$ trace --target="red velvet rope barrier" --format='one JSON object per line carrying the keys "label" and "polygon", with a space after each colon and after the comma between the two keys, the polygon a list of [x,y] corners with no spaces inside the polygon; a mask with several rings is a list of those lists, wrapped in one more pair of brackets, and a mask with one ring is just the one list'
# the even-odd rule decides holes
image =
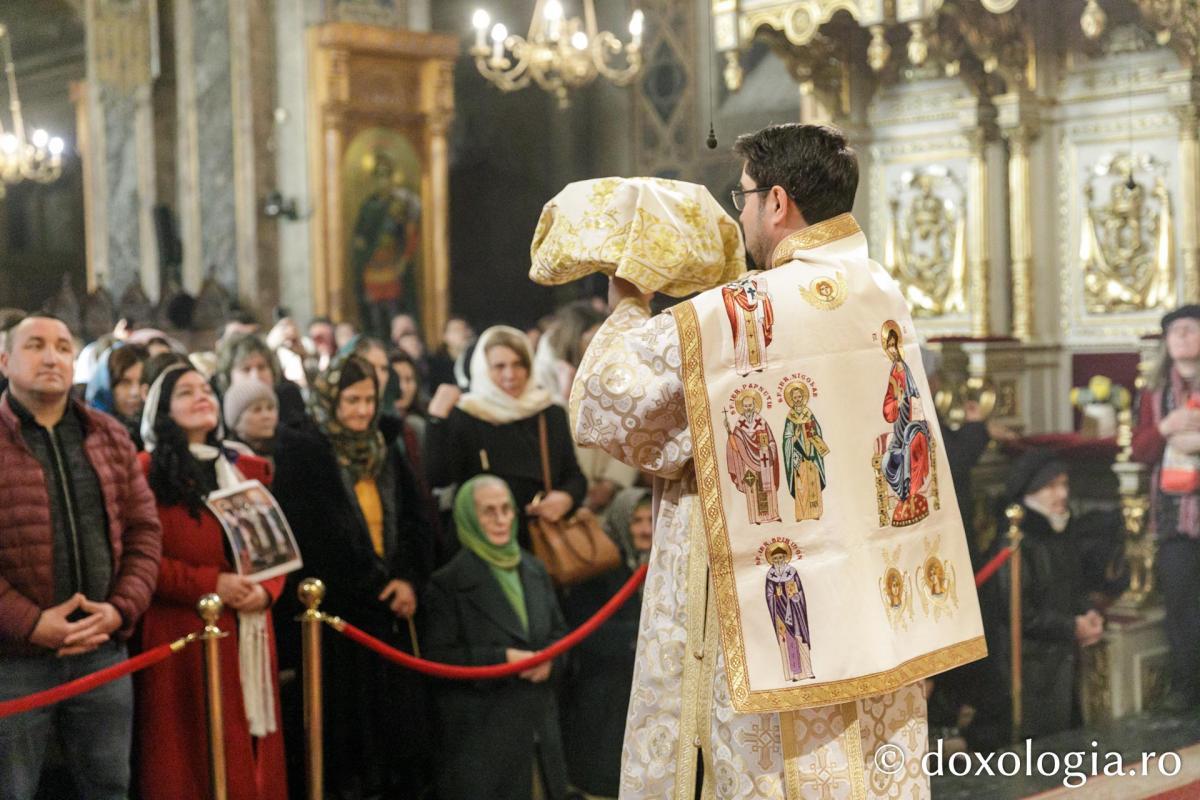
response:
{"label": "red velvet rope barrier", "polygon": [[397,664],[431,676],[455,680],[473,680],[494,679],[512,676],[553,659],[575,646],[592,633],[615,613],[639,587],[645,578],[647,567],[643,565],[633,573],[624,586],[600,609],[576,630],[528,658],[517,662],[471,667],[449,665],[418,658],[391,647],[345,621],[330,621],[334,628],[350,639]]}
{"label": "red velvet rope barrier", "polygon": [[978,588],[988,581],[1013,554],[1016,549],[1010,546],[1003,549],[978,571],[975,576],[975,585]]}
{"label": "red velvet rope barrier", "polygon": [[0,702],[0,719],[60,702],[92,690],[102,685],[154,665],[168,658],[177,648],[178,643],[166,643],[114,665],[53,688],[20,698]]}

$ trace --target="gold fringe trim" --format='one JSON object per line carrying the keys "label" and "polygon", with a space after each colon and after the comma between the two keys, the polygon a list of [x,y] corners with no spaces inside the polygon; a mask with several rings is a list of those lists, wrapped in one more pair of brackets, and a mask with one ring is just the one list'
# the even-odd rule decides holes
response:
{"label": "gold fringe trim", "polygon": [[796,738],[796,725],[795,712],[789,711],[779,713],[778,720],[780,731],[784,768],[785,797],[789,800],[805,800],[802,793],[803,782],[800,770],[801,753]]}

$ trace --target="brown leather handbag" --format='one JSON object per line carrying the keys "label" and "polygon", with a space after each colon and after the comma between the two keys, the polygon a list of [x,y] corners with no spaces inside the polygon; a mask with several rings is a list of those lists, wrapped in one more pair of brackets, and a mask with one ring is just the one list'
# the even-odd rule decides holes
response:
{"label": "brown leather handbag", "polygon": [[[620,562],[620,553],[616,544],[606,533],[599,521],[591,511],[581,507],[570,516],[553,523],[535,517],[528,523],[534,555],[542,561],[553,581],[560,586],[574,585],[618,566]],[[539,415],[538,422],[540,451],[545,495],[552,491],[547,427],[544,415]]]}

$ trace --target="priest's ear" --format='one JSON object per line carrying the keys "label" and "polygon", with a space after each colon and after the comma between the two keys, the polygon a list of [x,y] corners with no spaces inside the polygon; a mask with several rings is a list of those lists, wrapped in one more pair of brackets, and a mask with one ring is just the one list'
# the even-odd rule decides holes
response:
{"label": "priest's ear", "polygon": [[773,225],[791,230],[796,230],[807,226],[807,224],[795,200],[790,196],[785,188],[779,185],[773,185],[764,200],[763,213]]}

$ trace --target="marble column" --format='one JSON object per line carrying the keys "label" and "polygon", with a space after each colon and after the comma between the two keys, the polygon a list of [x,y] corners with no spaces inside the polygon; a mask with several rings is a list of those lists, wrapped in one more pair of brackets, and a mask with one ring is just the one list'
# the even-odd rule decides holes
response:
{"label": "marble column", "polygon": [[1181,193],[1177,217],[1182,251],[1183,289],[1182,303],[1200,303],[1200,221],[1200,142],[1198,135],[1198,111],[1194,104],[1177,107],[1176,114],[1179,119],[1179,164]]}
{"label": "marble column", "polygon": [[155,200],[154,143],[151,86],[154,74],[154,11],[146,0],[129,3],[112,0],[87,0],[85,11],[87,54],[87,83],[81,98],[85,112],[84,160],[86,201],[85,208],[89,255],[88,288],[103,285],[118,299],[132,284],[139,283],[152,299],[160,292],[160,273],[153,215]]}
{"label": "marble column", "polygon": [[[279,286],[272,258],[260,248],[258,230],[262,169],[266,167],[265,144],[271,132],[263,129],[264,109],[274,108],[274,63],[256,57],[257,48],[275,45],[268,32],[272,24],[268,0],[177,0],[175,7],[175,44],[178,132],[177,137],[178,203],[183,254],[183,282],[186,289],[195,293],[210,275],[227,291],[263,317],[279,299]],[[263,271],[264,254],[273,268]]]}
{"label": "marble column", "polygon": [[276,5],[275,15],[277,100],[274,133],[277,188],[283,197],[296,202],[300,214],[297,220],[277,219],[278,235],[280,302],[302,323],[313,316],[311,212],[313,204],[311,195],[306,130],[306,106],[308,83],[307,49],[304,45],[306,28],[323,20],[320,0],[297,0]]}
{"label": "marble column", "polygon": [[1034,338],[1032,270],[1033,262],[1031,186],[1029,152],[1031,136],[1028,127],[1023,126],[1006,133],[1010,148],[1009,175],[1011,260],[1012,318],[1012,335],[1023,342]]}
{"label": "marble column", "polygon": [[186,290],[196,292],[210,274],[230,292],[238,291],[237,231],[234,189],[234,151],[230,51],[231,45],[229,0],[179,0],[175,8],[178,136],[178,200],[183,257],[183,282]]}

